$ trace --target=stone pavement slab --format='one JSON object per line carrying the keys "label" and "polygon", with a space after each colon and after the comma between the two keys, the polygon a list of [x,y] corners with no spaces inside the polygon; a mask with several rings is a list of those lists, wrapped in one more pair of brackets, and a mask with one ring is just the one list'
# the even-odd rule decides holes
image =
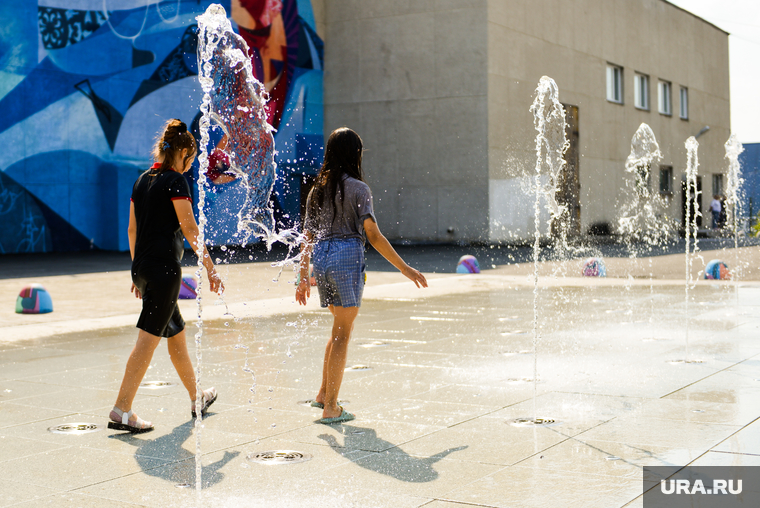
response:
{"label": "stone pavement slab", "polygon": [[[392,272],[371,272],[347,366],[361,367],[346,372],[340,397],[357,420],[329,427],[315,423],[321,412],[304,404],[319,388],[323,350],[332,320],[314,301],[300,309],[292,303],[292,286],[281,282],[261,290],[274,277],[270,266],[229,265],[228,305],[207,305],[201,343],[203,382],[216,385],[220,394],[200,432],[203,469],[201,497],[183,484],[195,484],[195,430],[188,411],[189,401],[163,348],[157,350],[145,380],[174,383],[158,389],[141,388],[134,404],[141,416],[156,423],[156,431],[134,436],[102,429],[81,435],[49,433],[48,427],[85,422],[104,426],[134,340],[135,302],[124,297],[100,303],[91,290],[113,278],[115,274],[83,274],[70,298],[79,302],[36,321],[11,323],[0,332],[0,460],[6,472],[0,506],[287,506],[426,507],[489,506],[570,506],[642,506],[642,467],[657,464],[758,464],[760,351],[755,339],[760,323],[760,288],[751,283],[700,282],[692,289],[689,307],[688,352],[683,281],[632,279],[541,278],[538,295],[539,335],[535,343],[532,332],[533,282],[512,265],[475,275],[431,275],[431,288],[421,291]],[[307,462],[265,466],[248,460],[254,453],[288,449],[312,456]],[[535,416],[555,421],[550,427],[511,426],[510,420]],[[194,301],[182,305],[191,330]],[[683,358],[699,359],[701,363],[672,363]],[[104,315],[93,322],[93,308]]]}

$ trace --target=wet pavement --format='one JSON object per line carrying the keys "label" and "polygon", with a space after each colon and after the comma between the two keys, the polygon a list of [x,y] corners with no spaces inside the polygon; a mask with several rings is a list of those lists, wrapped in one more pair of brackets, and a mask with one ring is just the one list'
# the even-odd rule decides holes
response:
{"label": "wet pavement", "polygon": [[[539,339],[533,354],[533,287],[525,264],[498,264],[479,275],[433,274],[430,288],[420,291],[395,272],[370,271],[364,301],[355,329],[341,394],[345,407],[358,417],[350,423],[327,426],[315,423],[321,412],[303,403],[317,395],[330,314],[318,307],[316,293],[306,308],[293,305],[292,272],[282,272],[265,262],[228,265],[222,269],[227,281],[226,305],[208,301],[202,342],[202,385],[217,387],[220,395],[200,430],[204,489],[198,499],[195,486],[195,436],[187,396],[162,346],[157,350],[145,382],[160,382],[140,389],[133,408],[156,425],[154,432],[133,436],[104,429],[134,339],[139,302],[128,296],[128,266],[103,264],[110,271],[36,273],[0,280],[6,294],[27,280],[41,282],[54,294],[54,313],[35,316],[7,315],[0,339],[0,460],[5,474],[0,506],[112,507],[247,506],[351,507],[564,506],[603,507],[642,506],[642,466],[652,465],[756,464],[760,450],[760,344],[756,339],[759,326],[760,285],[747,275],[740,283],[701,281],[690,292],[688,331],[683,281],[675,278],[678,258],[657,257],[655,278],[541,278],[539,294]],[[255,462],[255,455],[273,451],[306,461]],[[538,417],[554,424],[540,427],[510,425],[513,420]],[[182,309],[192,335],[195,301],[185,301]],[[650,270],[649,263],[624,265],[608,260],[608,268]],[[757,251],[723,252],[752,263]],[[564,272],[573,276],[581,259],[564,265]],[[437,253],[440,259],[456,262],[458,252]],[[543,272],[557,272],[549,262]]]}

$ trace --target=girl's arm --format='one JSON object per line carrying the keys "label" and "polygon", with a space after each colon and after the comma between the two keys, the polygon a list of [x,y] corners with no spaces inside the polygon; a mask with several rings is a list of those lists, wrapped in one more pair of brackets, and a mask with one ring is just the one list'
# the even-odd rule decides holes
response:
{"label": "girl's arm", "polygon": [[302,305],[306,305],[307,300],[310,296],[310,280],[309,267],[313,236],[311,232],[305,231],[304,236],[305,240],[301,245],[301,260],[299,265],[300,275],[300,280],[296,292],[296,301]]}
{"label": "girl's arm", "polygon": [[[199,233],[199,229],[194,217],[191,202],[185,199],[174,199],[173,203],[179,222],[182,231],[188,242],[195,252],[197,252],[197,243]],[[203,249],[203,264],[207,272],[211,291],[216,294],[224,290],[224,287],[218,274],[217,274],[207,249],[204,244]]]}
{"label": "girl's arm", "polygon": [[130,201],[130,211],[128,227],[128,234],[130,253],[132,260],[134,260],[136,239],[136,231],[137,231],[135,210],[134,206],[134,202]]}
{"label": "girl's arm", "polygon": [[404,275],[415,283],[417,287],[427,287],[427,282],[424,276],[417,270],[407,265],[380,231],[376,223],[370,218],[366,218],[363,224],[367,238],[373,247],[386,259]]}
{"label": "girl's arm", "polygon": [[[134,202],[130,201],[130,213],[128,227],[128,234],[130,253],[132,260],[134,260],[136,239],[136,232],[137,230],[135,213]],[[141,298],[140,292],[134,284],[133,282],[131,286],[131,291],[135,294],[136,298]]]}

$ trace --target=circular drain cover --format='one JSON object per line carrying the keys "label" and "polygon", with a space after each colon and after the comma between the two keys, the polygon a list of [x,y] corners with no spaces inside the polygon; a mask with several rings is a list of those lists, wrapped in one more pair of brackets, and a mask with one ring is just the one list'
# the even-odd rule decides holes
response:
{"label": "circular drain cover", "polygon": [[368,348],[384,347],[388,345],[387,343],[380,341],[370,341],[372,342],[368,342],[360,344],[361,347]]}
{"label": "circular drain cover", "polygon": [[102,426],[100,425],[89,423],[67,423],[51,427],[47,429],[49,432],[57,434],[83,434],[95,432],[102,430]]}
{"label": "circular drain cover", "polygon": [[345,371],[364,371],[369,370],[372,368],[370,366],[364,365],[355,365],[345,369]]}
{"label": "circular drain cover", "polygon": [[507,423],[512,426],[523,427],[550,426],[557,425],[561,422],[552,419],[540,418],[517,418],[515,419],[507,420],[506,424]]}
{"label": "circular drain cover", "polygon": [[157,389],[175,386],[175,383],[170,382],[166,381],[148,381],[140,384],[141,388],[153,389]]}
{"label": "circular drain cover", "polygon": [[270,451],[248,454],[245,458],[249,461],[261,464],[270,465],[276,465],[300,463],[311,460],[312,456],[298,451],[282,450],[278,451]]}
{"label": "circular drain cover", "polygon": [[[311,407],[315,400],[311,399],[306,400],[298,401],[297,404],[302,406]],[[340,400],[339,398],[338,403],[341,406],[351,402],[350,401],[341,399]]]}

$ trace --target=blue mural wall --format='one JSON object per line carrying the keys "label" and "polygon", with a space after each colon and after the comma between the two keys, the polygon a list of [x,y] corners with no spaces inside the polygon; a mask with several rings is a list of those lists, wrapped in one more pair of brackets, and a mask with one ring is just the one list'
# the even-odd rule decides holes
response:
{"label": "blue mural wall", "polygon": [[[131,189],[136,177],[150,165],[150,151],[157,132],[168,118],[179,118],[192,126],[198,125],[201,90],[197,80],[197,56],[196,18],[212,2],[195,0],[26,0],[0,3],[0,147],[0,253],[67,251],[89,249],[128,250],[127,227]],[[247,40],[257,77],[265,83],[270,94],[269,120],[276,129],[278,176],[273,201],[277,217],[284,227],[298,222],[303,178],[317,173],[321,161],[323,137],[322,76],[322,42],[317,35],[310,0],[221,0],[238,31]],[[206,211],[212,218],[211,244],[234,243],[234,225],[229,212],[239,192],[240,182],[211,184]]]}
{"label": "blue mural wall", "polygon": [[742,176],[744,180],[742,209],[744,214],[755,218],[760,212],[760,143],[743,144],[744,150],[739,159],[741,164]]}

